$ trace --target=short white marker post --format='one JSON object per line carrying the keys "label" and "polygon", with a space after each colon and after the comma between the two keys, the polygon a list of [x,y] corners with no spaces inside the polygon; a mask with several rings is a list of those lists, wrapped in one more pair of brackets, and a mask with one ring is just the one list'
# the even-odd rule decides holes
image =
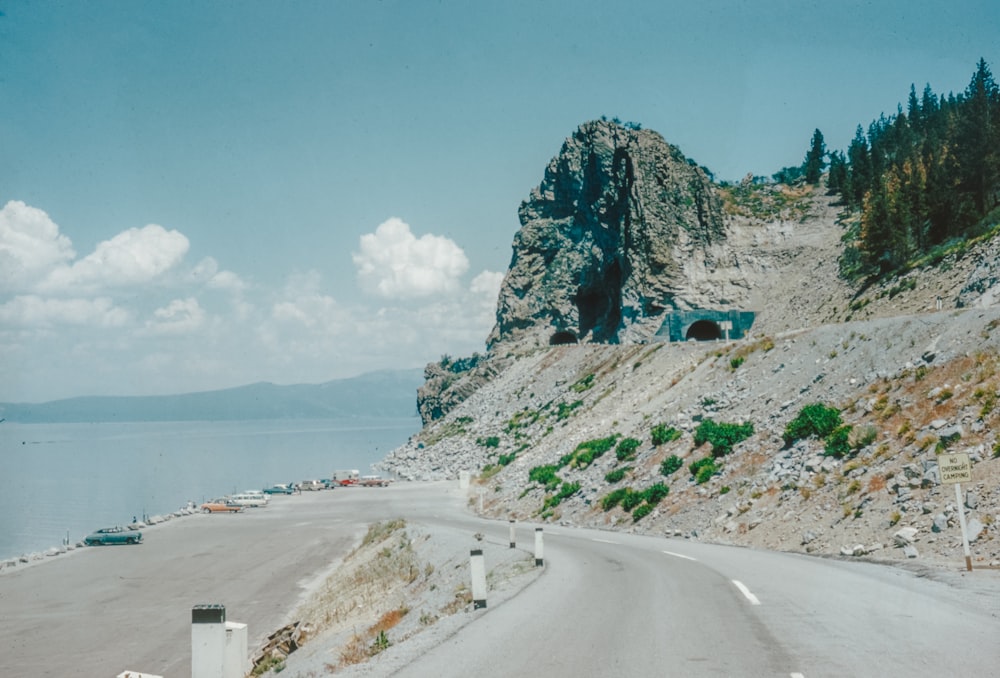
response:
{"label": "short white marker post", "polygon": [[543,566],[543,528],[535,528],[535,566]]}
{"label": "short white marker post", "polygon": [[473,601],[474,609],[486,608],[486,577],[483,553],[481,549],[475,549],[470,551],[470,563]]}
{"label": "short white marker post", "polygon": [[510,548],[516,548],[515,531],[515,520],[510,518],[509,523],[509,542]]}

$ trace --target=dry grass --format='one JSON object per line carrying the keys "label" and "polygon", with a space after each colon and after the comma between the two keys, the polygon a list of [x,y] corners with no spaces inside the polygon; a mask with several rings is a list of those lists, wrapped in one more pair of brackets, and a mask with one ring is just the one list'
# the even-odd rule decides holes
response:
{"label": "dry grass", "polygon": [[867,492],[872,493],[886,489],[886,478],[882,475],[873,475],[868,482]]}

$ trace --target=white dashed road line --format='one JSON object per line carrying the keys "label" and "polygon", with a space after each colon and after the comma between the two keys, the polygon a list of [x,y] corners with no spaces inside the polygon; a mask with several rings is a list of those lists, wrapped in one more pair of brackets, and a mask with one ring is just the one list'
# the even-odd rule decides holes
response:
{"label": "white dashed road line", "polygon": [[618,544],[619,542],[614,541],[595,538],[593,538],[592,541],[600,543],[613,544]]}
{"label": "white dashed road line", "polygon": [[697,559],[692,557],[681,554],[668,551],[662,551],[664,554],[683,559],[697,562]]}
{"label": "white dashed road line", "polygon": [[732,580],[732,582],[749,601],[753,605],[761,605],[760,601],[744,584],[737,580]]}

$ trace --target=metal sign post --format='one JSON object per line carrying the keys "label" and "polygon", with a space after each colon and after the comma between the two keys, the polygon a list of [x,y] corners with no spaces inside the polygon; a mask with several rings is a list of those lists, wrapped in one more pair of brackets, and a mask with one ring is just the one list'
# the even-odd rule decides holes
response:
{"label": "metal sign post", "polygon": [[972,571],[971,556],[966,524],[964,504],[961,495],[961,482],[971,482],[971,462],[967,454],[953,454],[949,455],[941,455],[938,459],[938,465],[942,484],[954,484],[963,544],[963,548],[967,571]]}

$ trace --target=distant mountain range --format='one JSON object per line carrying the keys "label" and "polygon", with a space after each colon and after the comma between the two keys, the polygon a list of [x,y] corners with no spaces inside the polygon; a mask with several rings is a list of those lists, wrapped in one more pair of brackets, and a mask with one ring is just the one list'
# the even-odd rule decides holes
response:
{"label": "distant mountain range", "polygon": [[416,416],[416,391],[423,382],[423,368],[406,370],[386,370],[368,373],[352,378],[329,381],[321,384],[277,385],[270,383],[259,383],[223,390],[163,396],[96,396],[78,397],[35,404],[17,403],[0,403],[0,419],[20,423],[65,422],[163,421],[195,421],[265,419],[313,419],[351,417],[401,417]]}

